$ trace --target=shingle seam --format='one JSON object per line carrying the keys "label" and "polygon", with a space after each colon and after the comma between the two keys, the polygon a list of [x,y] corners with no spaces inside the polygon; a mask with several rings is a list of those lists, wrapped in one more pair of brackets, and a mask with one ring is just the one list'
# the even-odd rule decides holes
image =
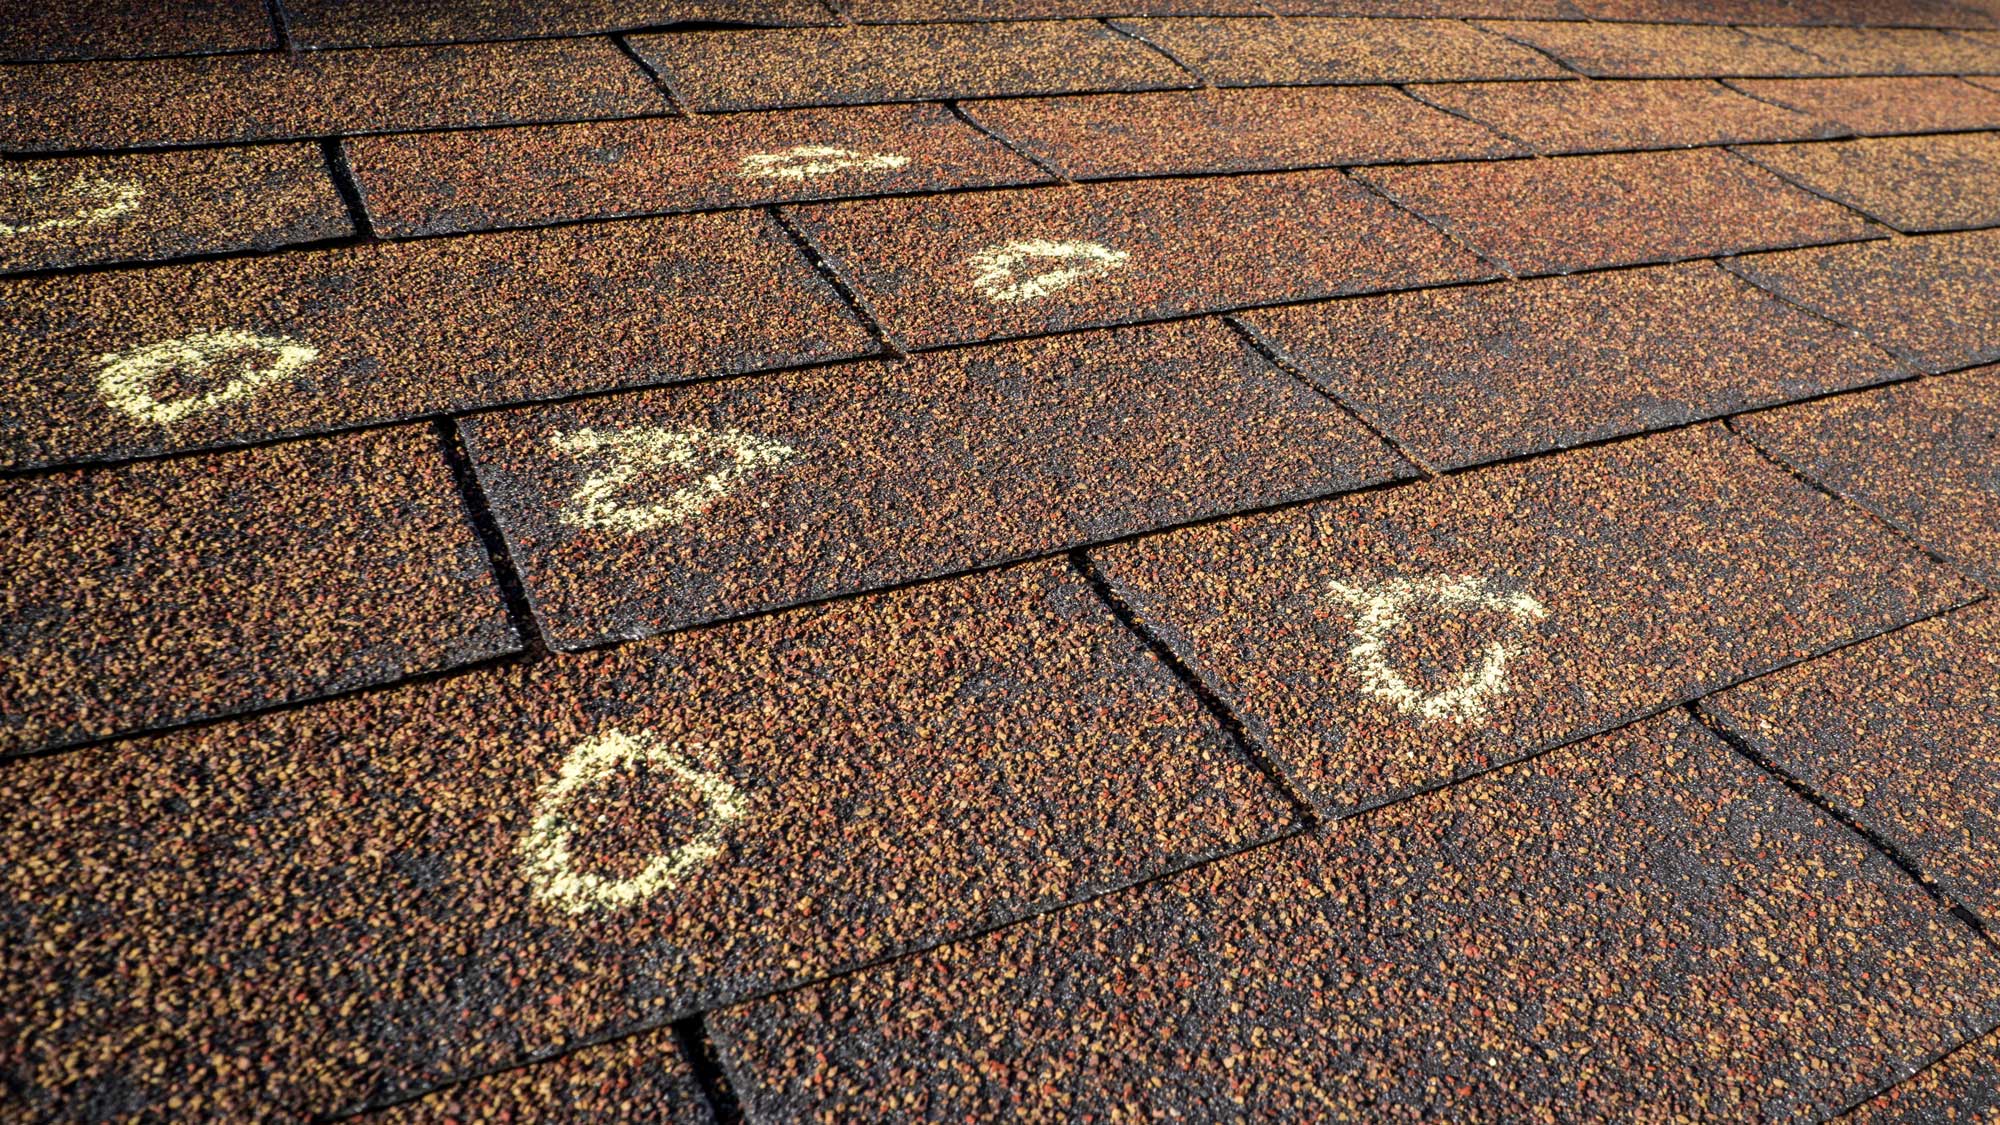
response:
{"label": "shingle seam", "polygon": [[[1590,79],[1596,77],[1551,51],[1529,41],[1515,37],[1498,28],[1487,26],[1490,18],[1485,20],[1468,18],[1457,21],[1484,34],[1490,35],[1528,50],[1546,59],[1563,71],[1578,78]],[[1547,21],[1552,22],[1586,23],[1595,21]]]}
{"label": "shingle seam", "polygon": [[798,250],[836,291],[857,319],[878,343],[880,357],[892,359],[906,358],[910,353],[909,347],[895,335],[860,290],[841,271],[834,260],[808,231],[791,219],[784,206],[770,205],[763,208],[771,219],[794,243]]}
{"label": "shingle seam", "polygon": [[691,119],[694,115],[687,101],[668,76],[645,59],[643,55],[634,48],[624,33],[612,35],[612,41],[617,47],[648,79],[666,100],[672,118]]}
{"label": "shingle seam", "polygon": [[1508,132],[1495,124],[1476,118],[1458,109],[1425,98],[1419,90],[1415,89],[1416,83],[1402,83],[1391,87],[1420,105],[1466,122],[1511,143],[1521,146],[1527,155],[1548,155],[1548,149]]}
{"label": "shingle seam", "polygon": [[1973,1049],[1983,1040],[2000,1031],[2000,1023],[1980,1031],[1926,1061],[1906,1075],[1891,1080],[1849,1104],[1831,1116],[1832,1121],[1845,1121],[1867,1104],[1913,1082],[1934,1069],[1941,1067],[1960,1053]]}
{"label": "shingle seam", "polygon": [[[1733,418],[1724,419],[1725,427],[1760,456],[1804,485],[1847,507],[1858,511],[1910,548],[1976,589],[1988,590],[1987,584],[1980,581],[1922,540],[1914,530],[1883,514],[1860,498],[1849,496],[1818,479],[1803,468],[1758,441],[1739,427]],[[1851,393],[1874,388],[1855,388]]]}
{"label": "shingle seam", "polygon": [[[1796,796],[1810,804],[1821,813],[1853,833],[1915,883],[1936,903],[1969,928],[1992,949],[2000,950],[2000,942],[1976,913],[1956,900],[1923,870],[1920,864],[1891,841],[1846,812],[1807,783],[1761,753],[1700,700],[1686,704],[1688,713],[1733,751],[1781,783]],[[1930,617],[1942,616],[1945,610]]]}
{"label": "shingle seam", "polygon": [[[1126,894],[1163,880],[1175,878],[1209,864],[1279,844],[1311,830],[1303,821],[1296,821],[1277,830],[1263,833],[1246,842],[1196,853],[1144,876],[1085,885],[1063,900],[1032,902],[1000,921],[970,927],[923,941],[900,945],[836,971],[750,990],[725,1002],[698,1000],[667,1017],[643,1020],[602,1033],[573,1039],[554,1049],[527,1053],[509,1064],[463,1071],[446,1080],[312,1116],[315,1121],[330,1122],[362,1117],[483,1078],[544,1064],[580,1051],[670,1029],[684,1020],[832,983],[876,970],[897,961],[1035,923],[1049,916],[1084,907],[1112,895]],[[719,1075],[734,1089],[747,1085],[726,1052],[718,1051]]]}
{"label": "shingle seam", "polygon": [[[1344,177],[1396,209],[1413,217],[1480,262],[1511,280],[1517,280],[1529,275],[1518,272],[1509,264],[1484,252],[1454,231],[1448,221],[1432,217],[1367,177],[1344,171]],[[1510,159],[1542,160],[1546,157],[1535,155]]]}
{"label": "shingle seam", "polygon": [[742,1125],[744,1114],[732,1082],[721,1066],[703,1014],[695,1014],[672,1024],[673,1038],[688,1061],[710,1109],[715,1125]]}
{"label": "shingle seam", "polygon": [[[1193,79],[1199,89],[1214,89],[1214,84],[1205,73],[1167,47],[1152,40],[1135,28],[1125,26],[1120,18],[1102,18],[1098,22],[1115,34],[1138,43],[1162,56],[1171,64]],[[1249,18],[1275,18],[1271,17],[1244,17]]]}
{"label": "shingle seam", "polygon": [[1355,403],[1351,403],[1328,387],[1306,375],[1303,365],[1280,345],[1266,336],[1253,325],[1233,314],[1224,316],[1224,321],[1271,364],[1331,403],[1365,429],[1394,454],[1418,470],[1424,480],[1439,476],[1438,470],[1406,446],[1369,411]]}
{"label": "shingle seam", "polygon": [[284,5],[284,0],[266,0],[266,7],[276,45],[278,51],[291,54],[296,52],[291,30],[290,16]]}
{"label": "shingle seam", "polygon": [[454,420],[447,418],[435,422],[433,427],[447,462],[465,514],[486,555],[490,570],[500,591],[506,613],[524,647],[524,653],[530,659],[539,659],[549,651],[522,578],[469,455],[462,433]]}
{"label": "shingle seam", "polygon": [[[1880,217],[1866,210],[1851,200],[1829,192],[1784,171],[1761,162],[1742,150],[1756,146],[1739,143],[1719,146],[1728,155],[1772,176],[1800,191],[1836,205],[1868,222],[1872,226],[1878,226],[1897,234],[1905,233]],[[1841,142],[1831,140],[1801,143],[1805,145],[1836,143]]]}
{"label": "shingle seam", "polygon": [[1076,181],[1062,168],[1052,160],[1044,158],[1015,141],[999,127],[983,121],[958,98],[945,103],[950,112],[969,127],[990,138],[1015,155],[1031,164],[1064,185],[1073,186]]}
{"label": "shingle seam", "polygon": [[[1828,66],[1838,66],[1837,61],[1807,48],[1785,41],[1767,33],[1760,33],[1755,25],[1728,24],[1723,26],[1758,42],[1778,47],[1808,57]],[[1766,31],[1789,25],[1763,25]]]}
{"label": "shingle seam", "polygon": [[351,242],[371,242],[377,240],[372,220],[366,207],[365,194],[353,173],[342,140],[329,138],[319,142],[326,169],[335,189],[347,211],[354,233]]}
{"label": "shingle seam", "polygon": [[1306,790],[1279,756],[1251,731],[1226,696],[1195,667],[1184,661],[1178,651],[1155,633],[1127,598],[1113,585],[1089,555],[1089,548],[1076,548],[1066,553],[1071,566],[1086,581],[1103,606],[1133,637],[1145,646],[1200,702],[1207,714],[1227,732],[1238,749],[1292,804],[1295,816],[1309,829],[1317,826],[1321,817]]}

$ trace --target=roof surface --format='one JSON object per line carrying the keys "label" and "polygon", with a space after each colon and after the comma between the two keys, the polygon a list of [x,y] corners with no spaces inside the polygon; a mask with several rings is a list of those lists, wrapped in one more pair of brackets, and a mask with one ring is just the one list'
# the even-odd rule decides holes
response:
{"label": "roof surface", "polygon": [[1992,0],[559,0],[58,2],[0,10],[0,986],[0,1118],[757,1121],[871,1119],[1991,1120],[2000,1103],[2000,565],[2000,4]]}

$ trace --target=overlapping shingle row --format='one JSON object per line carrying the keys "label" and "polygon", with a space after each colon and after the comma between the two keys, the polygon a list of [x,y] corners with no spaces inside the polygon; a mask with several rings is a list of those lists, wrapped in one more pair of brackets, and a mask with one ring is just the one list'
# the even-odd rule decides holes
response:
{"label": "overlapping shingle row", "polygon": [[59,5],[1,36],[0,172],[0,757],[0,1108],[27,1119],[372,1114],[418,1120],[1092,1116],[1730,1116],[1923,1115],[1976,1104],[2000,1011],[1992,922],[1993,588],[2000,561],[2000,361],[2000,10],[1967,0],[1547,4],[1044,0],[350,5],[192,6],[123,22]]}

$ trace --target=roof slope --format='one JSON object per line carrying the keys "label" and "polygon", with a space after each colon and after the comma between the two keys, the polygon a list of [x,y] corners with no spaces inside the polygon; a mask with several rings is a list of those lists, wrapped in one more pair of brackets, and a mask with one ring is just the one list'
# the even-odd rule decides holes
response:
{"label": "roof slope", "polygon": [[1992,0],[883,0],[102,4],[59,0],[0,25],[0,805],[0,1118],[629,1120],[1082,1118],[1939,1120],[1987,1115],[2000,1040],[2000,608],[2000,4]]}

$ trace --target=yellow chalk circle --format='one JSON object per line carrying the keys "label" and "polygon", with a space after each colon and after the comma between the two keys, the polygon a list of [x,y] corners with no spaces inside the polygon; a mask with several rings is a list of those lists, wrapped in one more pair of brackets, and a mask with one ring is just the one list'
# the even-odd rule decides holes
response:
{"label": "yellow chalk circle", "polygon": [[893,171],[905,167],[911,160],[907,156],[883,153],[869,154],[846,148],[820,145],[802,145],[777,153],[753,154],[742,159],[739,176],[744,178],[781,179],[797,180],[844,171]]}
{"label": "yellow chalk circle", "polygon": [[[518,846],[535,898],[571,915],[624,908],[675,886],[694,869],[720,854],[723,827],[747,814],[748,800],[724,778],[699,769],[648,730],[631,735],[611,728],[573,747],[554,782],[543,789],[534,811],[534,819]],[[628,878],[611,878],[577,870],[570,846],[577,823],[570,810],[588,788],[611,779],[623,765],[642,763],[665,771],[700,796],[707,812],[704,826],[691,839],[668,852],[651,857],[638,873]]]}
{"label": "yellow chalk circle", "polygon": [[66,229],[109,222],[137,210],[145,190],[137,183],[115,181],[99,177],[79,175],[61,187],[45,192],[39,190],[47,187],[55,177],[36,169],[25,172],[24,182],[39,203],[45,201],[59,209],[69,199],[77,202],[72,210],[40,219],[16,223],[0,220],[0,235],[11,236],[41,231]]}
{"label": "yellow chalk circle", "polygon": [[1388,642],[1412,606],[1431,606],[1444,611],[1490,610],[1506,614],[1517,632],[1548,615],[1543,605],[1525,593],[1495,591],[1482,577],[1437,575],[1418,579],[1395,578],[1363,588],[1333,581],[1328,590],[1357,612],[1347,662],[1360,678],[1364,692],[1392,703],[1401,713],[1419,715],[1425,722],[1447,718],[1470,723],[1485,717],[1490,699],[1507,691],[1506,667],[1518,648],[1515,637],[1491,641],[1478,651],[1476,660],[1460,671],[1445,689],[1425,694],[1410,683],[1389,663]]}
{"label": "yellow chalk circle", "polygon": [[[195,334],[100,356],[99,390],[107,405],[145,421],[166,426],[250,395],[269,384],[290,378],[320,355],[316,347],[291,337],[264,335],[230,328]],[[207,392],[165,401],[154,396],[155,385],[168,374],[205,372],[231,354],[243,357],[233,376]],[[251,366],[259,355],[271,357],[264,367]]]}
{"label": "yellow chalk circle", "polygon": [[[636,534],[683,523],[731,492],[754,470],[776,466],[796,454],[791,447],[737,430],[674,430],[653,426],[636,426],[613,430],[585,428],[553,436],[550,444],[559,452],[577,458],[609,456],[609,464],[585,477],[559,518],[572,526]],[[632,502],[620,496],[639,476],[649,471],[694,472],[706,456],[722,464],[658,501]]]}
{"label": "yellow chalk circle", "polygon": [[[1083,281],[1100,277],[1124,265],[1131,255],[1096,242],[1028,239],[1010,241],[982,249],[967,259],[974,289],[993,302],[1013,302],[1039,299]],[[1047,267],[1022,278],[1018,272],[1028,265]]]}

